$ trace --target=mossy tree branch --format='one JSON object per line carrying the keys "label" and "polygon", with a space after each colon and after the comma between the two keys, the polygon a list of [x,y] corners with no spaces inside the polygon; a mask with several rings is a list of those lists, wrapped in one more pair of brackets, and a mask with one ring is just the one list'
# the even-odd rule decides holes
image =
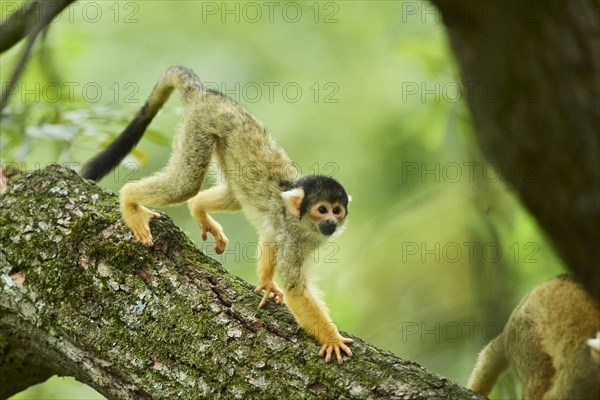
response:
{"label": "mossy tree branch", "polygon": [[256,308],[260,298],[249,284],[230,274],[220,265],[205,255],[165,216],[151,223],[157,245],[149,250],[136,242],[121,221],[116,197],[67,169],[52,165],[44,170],[11,176],[6,192],[0,196],[0,398],[4,398],[54,374],[73,376],[111,399],[294,398],[476,399],[480,397],[410,361],[403,360],[358,339],[353,346],[354,357],[342,365],[326,364],[317,356],[318,346],[297,325],[285,307],[270,304],[263,310]]}

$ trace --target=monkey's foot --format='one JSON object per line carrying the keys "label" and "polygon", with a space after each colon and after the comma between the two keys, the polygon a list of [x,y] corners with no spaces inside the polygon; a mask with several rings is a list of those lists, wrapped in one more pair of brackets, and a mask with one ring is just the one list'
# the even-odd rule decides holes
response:
{"label": "monkey's foot", "polygon": [[259,293],[265,289],[265,293],[258,307],[261,308],[265,306],[269,298],[271,298],[271,294],[273,294],[273,298],[278,305],[282,303],[284,295],[283,293],[277,286],[274,282],[267,284],[263,284],[257,287],[255,290],[256,293]]}
{"label": "monkey's foot", "polygon": [[149,247],[153,246],[153,239],[150,231],[149,220],[153,218],[159,218],[160,214],[152,211],[140,205],[135,211],[130,211],[125,217],[126,224],[131,230],[136,240],[143,244],[145,246]]}
{"label": "monkey's foot", "polygon": [[215,240],[214,249],[217,254],[221,254],[225,251],[228,241],[228,239],[225,234],[220,224],[211,218],[209,217],[200,223],[200,227],[202,234],[202,238],[205,242],[207,239],[207,233],[210,232]]}
{"label": "monkey's foot", "polygon": [[337,333],[336,338],[323,344],[319,352],[319,357],[325,356],[325,360],[328,364],[331,361],[332,353],[335,352],[337,358],[338,364],[343,364],[343,359],[340,350],[343,350],[346,355],[350,357],[353,355],[350,349],[346,344],[352,344],[354,339],[346,338],[338,334]]}

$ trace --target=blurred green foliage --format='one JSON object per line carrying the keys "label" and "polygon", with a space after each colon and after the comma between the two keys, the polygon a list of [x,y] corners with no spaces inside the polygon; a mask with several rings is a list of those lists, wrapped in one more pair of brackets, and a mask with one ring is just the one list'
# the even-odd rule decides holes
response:
{"label": "blurred green foliage", "polygon": [[101,400],[105,398],[94,390],[70,377],[59,377],[55,376],[41,384],[35,385],[9,399],[14,400],[40,400],[44,399],[77,400]]}
{"label": "blurred green foliage", "polygon": [[[205,82],[235,98],[259,117],[304,173],[334,174],[353,196],[348,230],[342,237],[315,253],[315,271],[334,319],[342,329],[465,385],[479,349],[500,330],[513,307],[530,288],[562,271],[562,266],[532,218],[501,180],[502,172],[480,155],[440,18],[427,3],[410,1],[294,2],[105,1],[77,3],[54,22],[45,41],[38,46],[2,120],[2,161],[34,170],[51,162],[70,162],[79,167],[115,137],[144,101],[161,72],[172,64],[191,66]],[[100,184],[116,192],[126,180],[147,176],[161,167],[169,156],[169,142],[181,112],[179,99],[172,97],[130,159]],[[214,255],[211,243],[202,243],[199,232],[183,205],[165,210],[207,253],[214,256],[234,273],[254,283],[256,233],[240,214],[217,216],[231,240],[229,249],[223,256]],[[33,399],[87,398],[83,392],[71,396],[61,381],[33,388]],[[0,79],[6,83],[23,45],[16,46],[0,58]],[[505,377],[492,398],[517,398],[515,380]]]}

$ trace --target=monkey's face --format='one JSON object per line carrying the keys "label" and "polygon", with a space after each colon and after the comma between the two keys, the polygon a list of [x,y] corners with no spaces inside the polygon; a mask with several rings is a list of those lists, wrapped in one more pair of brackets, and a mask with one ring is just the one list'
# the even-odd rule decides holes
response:
{"label": "monkey's face", "polygon": [[299,219],[303,230],[310,235],[316,235],[315,239],[320,242],[324,237],[329,237],[336,233],[341,233],[348,213],[348,205],[350,198],[341,184],[330,177],[318,176],[307,176],[295,182],[293,188],[281,194],[288,212]]}
{"label": "monkey's face", "polygon": [[319,201],[310,208],[310,216],[314,220],[319,232],[326,236],[330,236],[335,233],[338,229],[342,227],[345,220],[346,212],[346,208],[339,202],[331,203],[327,201]]}

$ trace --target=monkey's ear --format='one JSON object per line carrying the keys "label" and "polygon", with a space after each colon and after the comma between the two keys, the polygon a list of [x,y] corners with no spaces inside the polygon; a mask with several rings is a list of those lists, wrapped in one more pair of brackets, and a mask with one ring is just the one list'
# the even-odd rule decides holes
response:
{"label": "monkey's ear", "polygon": [[597,351],[600,352],[600,330],[599,332],[598,330],[597,335],[595,338],[589,339],[587,341],[588,346]]}
{"label": "monkey's ear", "polygon": [[592,339],[588,339],[587,341],[587,345],[591,348],[592,359],[598,363],[599,361],[600,363],[600,332],[599,330],[596,337]]}
{"label": "monkey's ear", "polygon": [[348,199],[348,203],[352,202],[352,196],[351,195],[347,195]]}
{"label": "monkey's ear", "polygon": [[303,188],[299,187],[281,193],[281,196],[283,199],[287,209],[291,214],[296,216],[300,216],[300,206],[302,201],[304,197],[304,192]]}

